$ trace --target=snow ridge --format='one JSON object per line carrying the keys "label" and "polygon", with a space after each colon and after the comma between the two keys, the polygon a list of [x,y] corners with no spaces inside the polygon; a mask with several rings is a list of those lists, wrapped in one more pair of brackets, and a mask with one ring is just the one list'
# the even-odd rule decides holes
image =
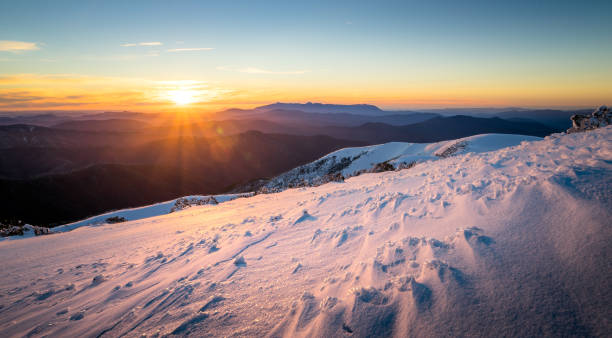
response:
{"label": "snow ridge", "polygon": [[517,145],[524,141],[537,140],[541,138],[531,136],[502,134],[483,134],[450,141],[445,141],[434,143],[417,143],[395,142],[371,146],[346,148],[331,153],[314,162],[293,169],[266,182],[258,191],[264,193],[279,192],[289,188],[320,185],[332,181],[341,181],[348,177],[357,176],[365,172],[378,172],[410,168],[415,164],[470,152],[479,153]]}

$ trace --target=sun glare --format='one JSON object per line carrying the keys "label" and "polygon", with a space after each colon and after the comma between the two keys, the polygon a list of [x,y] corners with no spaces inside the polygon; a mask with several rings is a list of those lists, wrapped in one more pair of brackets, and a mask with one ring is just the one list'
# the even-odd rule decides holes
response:
{"label": "sun glare", "polygon": [[167,92],[167,96],[169,100],[173,102],[177,105],[187,105],[196,102],[198,94],[195,90],[188,90],[178,89],[176,90],[171,90]]}

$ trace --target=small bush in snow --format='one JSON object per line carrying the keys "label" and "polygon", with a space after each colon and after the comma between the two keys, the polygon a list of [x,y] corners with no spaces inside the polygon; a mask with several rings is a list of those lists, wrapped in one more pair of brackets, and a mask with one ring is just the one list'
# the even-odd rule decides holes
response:
{"label": "small bush in snow", "polygon": [[324,181],[324,183],[331,182],[343,182],[345,179],[341,172],[337,172],[333,174],[329,174],[323,177],[322,181]]}
{"label": "small bush in snow", "polygon": [[386,161],[384,162],[378,163],[372,167],[369,171],[371,173],[376,173],[389,171],[393,171],[396,169],[394,165],[390,163],[388,162],[390,161]]}
{"label": "small bush in snow", "polygon": [[117,216],[112,216],[114,217],[110,217],[105,220],[106,223],[111,224],[125,222],[128,220],[126,218]]}

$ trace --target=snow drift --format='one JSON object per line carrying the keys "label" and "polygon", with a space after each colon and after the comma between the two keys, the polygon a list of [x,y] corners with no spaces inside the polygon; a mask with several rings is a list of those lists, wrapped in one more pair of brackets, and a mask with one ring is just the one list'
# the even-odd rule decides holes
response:
{"label": "snow drift", "polygon": [[64,233],[1,243],[0,330],[1,336],[93,336],[98,337],[184,335],[203,336],[481,336],[605,336],[611,331],[612,303],[611,230],[609,222],[612,217],[612,126],[588,132],[553,136],[491,152],[468,153],[419,164],[407,170],[362,175],[339,182],[232,200],[218,205],[197,206],[166,215],[98,227],[83,227]]}

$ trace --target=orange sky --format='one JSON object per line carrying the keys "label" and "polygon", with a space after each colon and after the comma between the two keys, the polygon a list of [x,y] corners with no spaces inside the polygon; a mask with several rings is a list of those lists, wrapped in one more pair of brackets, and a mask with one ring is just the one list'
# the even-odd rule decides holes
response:
{"label": "orange sky", "polygon": [[169,111],[216,111],[232,107],[249,108],[274,102],[305,102],[309,101],[350,104],[359,103],[371,103],[387,109],[457,107],[507,107],[511,106],[532,107],[587,107],[603,104],[612,96],[611,87],[589,84],[587,80],[582,85],[535,81],[524,83],[487,84],[474,82],[462,84],[455,83],[403,84],[397,86],[380,84],[369,86],[358,84],[351,86],[318,85],[306,83],[266,84],[209,82],[196,80],[169,81],[131,78],[72,75],[49,75],[17,74],[0,76],[0,110],[9,111],[50,110],[125,110],[150,112]]}

